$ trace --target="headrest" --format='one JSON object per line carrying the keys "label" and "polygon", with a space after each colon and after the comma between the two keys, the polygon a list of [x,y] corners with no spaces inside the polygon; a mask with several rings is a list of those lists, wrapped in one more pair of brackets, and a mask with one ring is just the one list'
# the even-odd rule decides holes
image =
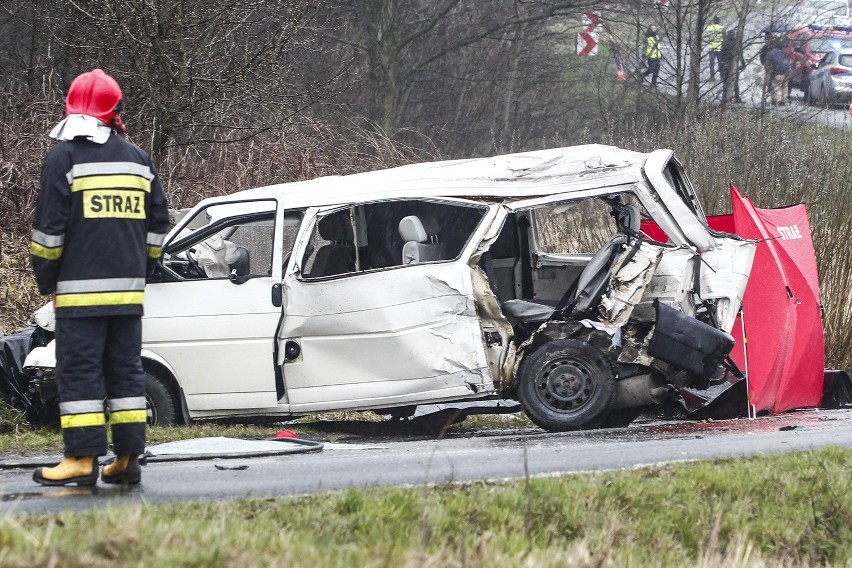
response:
{"label": "headrest", "polygon": [[326,216],[320,219],[318,223],[318,230],[321,237],[327,241],[338,242],[353,242],[354,238],[348,210],[344,210]]}
{"label": "headrest", "polygon": [[619,230],[623,228],[629,229],[632,233],[636,233],[640,230],[641,216],[639,208],[633,204],[626,204],[621,206],[618,212],[617,219]]}
{"label": "headrest", "polygon": [[424,227],[421,221],[417,216],[412,215],[403,218],[399,224],[399,232],[401,237],[404,242],[408,242],[413,241],[423,243],[428,242],[428,236]]}

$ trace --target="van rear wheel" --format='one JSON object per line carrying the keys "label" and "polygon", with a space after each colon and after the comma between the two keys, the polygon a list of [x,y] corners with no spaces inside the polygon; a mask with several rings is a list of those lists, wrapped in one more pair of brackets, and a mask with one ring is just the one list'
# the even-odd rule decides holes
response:
{"label": "van rear wheel", "polygon": [[615,395],[615,378],[608,359],[601,351],[581,341],[565,339],[549,342],[531,353],[524,359],[518,372],[519,382],[519,398],[526,414],[537,426],[550,431],[565,431],[597,426],[607,415]]}

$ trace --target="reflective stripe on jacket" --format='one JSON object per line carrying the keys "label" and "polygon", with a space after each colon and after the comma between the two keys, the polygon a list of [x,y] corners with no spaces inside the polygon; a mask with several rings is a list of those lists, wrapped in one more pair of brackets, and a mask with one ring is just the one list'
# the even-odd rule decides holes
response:
{"label": "reflective stripe on jacket", "polygon": [[162,245],[168,229],[168,214],[166,200],[157,174],[147,154],[136,146],[114,134],[102,145],[80,138],[57,145],[48,154],[42,167],[41,184],[31,242],[31,258],[39,290],[43,294],[56,292],[56,317],[74,317],[124,315],[141,315],[146,277],[162,254]]}

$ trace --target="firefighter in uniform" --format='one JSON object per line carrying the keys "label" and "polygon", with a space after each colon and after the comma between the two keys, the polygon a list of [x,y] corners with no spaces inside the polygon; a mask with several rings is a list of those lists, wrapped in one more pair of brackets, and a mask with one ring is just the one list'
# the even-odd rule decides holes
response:
{"label": "firefighter in uniform", "polygon": [[101,472],[105,483],[139,484],[142,476],[137,457],[144,452],[146,416],[144,377],[141,361],[141,321],[145,282],[160,257],[168,223],[167,204],[159,178],[146,152],[117,135],[126,131],[119,115],[123,104],[119,84],[102,70],[96,69],[78,76],[71,84],[66,98],[65,117],[49,135],[61,142],[48,153],[43,164],[31,246],[31,259],[40,294],[52,294],[56,313],[56,372],[65,457],[57,466],[36,469],[33,480],[43,485],[95,485],[99,474],[97,457],[107,454],[105,398],[116,459]]}

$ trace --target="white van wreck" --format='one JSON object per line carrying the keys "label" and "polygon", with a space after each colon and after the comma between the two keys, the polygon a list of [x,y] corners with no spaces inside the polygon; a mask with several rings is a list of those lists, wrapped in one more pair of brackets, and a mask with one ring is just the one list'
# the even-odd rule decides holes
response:
{"label": "white van wreck", "polygon": [[[660,403],[686,386],[701,389],[722,379],[733,340],[729,333],[740,308],[756,243],[710,230],[685,171],[670,150],[639,153],[598,144],[481,158],[416,164],[373,172],[262,187],[202,201],[177,224],[166,239],[164,260],[146,290],[143,323],[143,357],[151,420],[159,425],[208,418],[264,416],[283,417],[335,410],[373,410],[403,416],[422,404],[493,398],[517,399],[535,424],[554,431],[627,423],[648,405]],[[31,390],[45,399],[52,396],[52,347],[33,350],[25,363],[31,374]],[[654,240],[642,231],[642,220],[653,221],[668,237],[667,243]]]}

